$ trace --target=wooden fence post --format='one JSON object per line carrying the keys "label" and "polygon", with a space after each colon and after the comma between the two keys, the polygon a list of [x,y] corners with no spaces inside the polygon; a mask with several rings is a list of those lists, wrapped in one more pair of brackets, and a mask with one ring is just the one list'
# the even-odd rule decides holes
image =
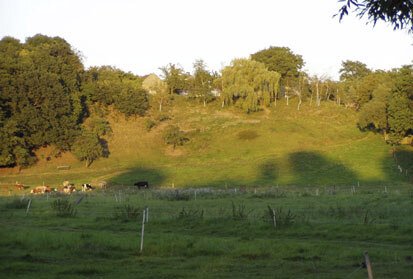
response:
{"label": "wooden fence post", "polygon": [[140,251],[141,253],[143,250],[144,234],[145,218],[146,214],[146,210],[144,210],[143,213],[143,218],[142,225],[141,236]]}
{"label": "wooden fence post", "polygon": [[367,250],[364,254],[365,258],[365,262],[368,273],[368,279],[373,279],[373,275],[371,265],[368,254]]}
{"label": "wooden fence post", "polygon": [[29,199],[28,204],[26,211],[25,217],[26,216],[27,218],[31,204],[32,199]]}
{"label": "wooden fence post", "polygon": [[276,210],[272,209],[273,215],[273,224],[275,228],[276,226],[276,218],[275,211]]}

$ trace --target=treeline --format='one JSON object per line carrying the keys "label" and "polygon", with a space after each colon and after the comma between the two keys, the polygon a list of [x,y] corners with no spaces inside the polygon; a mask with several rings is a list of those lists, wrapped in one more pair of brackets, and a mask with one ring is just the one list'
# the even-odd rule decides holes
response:
{"label": "treeline", "polygon": [[359,125],[361,129],[371,129],[383,134],[388,143],[396,144],[413,133],[413,69],[411,65],[389,71],[371,71],[365,64],[355,61],[344,61],[340,73],[340,81],[335,81],[327,77],[311,76],[303,71],[304,59],[286,47],[271,47],[252,54],[249,59],[235,59],[219,73],[209,71],[202,60],[195,61],[192,73],[185,72],[181,67],[171,64],[161,68],[163,79],[153,83],[144,89],[142,78],[109,66],[84,68],[80,55],[64,40],[58,37],[53,38],[37,34],[23,43],[11,37],[5,37],[0,42],[0,166],[29,166],[36,161],[35,150],[41,147],[54,146],[56,155],[63,151],[71,151],[88,166],[96,159],[109,154],[104,136],[111,134],[111,129],[100,110],[111,106],[126,116],[143,115],[149,107],[149,100],[162,111],[162,107],[172,102],[174,94],[182,94],[202,102],[205,107],[208,102],[216,100],[223,106],[236,106],[248,113],[252,113],[264,106],[276,106],[279,99],[286,98],[287,104],[291,98],[298,98],[298,111],[305,100],[307,104],[318,106],[326,100],[359,111]]}

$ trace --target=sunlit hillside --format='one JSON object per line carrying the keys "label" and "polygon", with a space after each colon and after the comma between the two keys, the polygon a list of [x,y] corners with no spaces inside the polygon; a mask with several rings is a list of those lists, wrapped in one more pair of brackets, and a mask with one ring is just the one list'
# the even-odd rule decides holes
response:
{"label": "sunlit hillside", "polygon": [[[243,113],[236,108],[221,108],[218,103],[211,103],[204,107],[196,102],[188,101],[182,97],[176,97],[172,106],[165,107],[163,114],[171,119],[160,121],[148,132],[145,128],[146,119],[159,119],[159,114],[154,107],[143,117],[125,119],[121,114],[111,113],[108,118],[113,130],[113,136],[107,138],[110,153],[108,158],[97,159],[88,169],[68,152],[57,159],[50,155],[51,148],[38,151],[39,162],[33,167],[24,169],[19,173],[17,169],[2,169],[0,181],[4,183],[12,183],[16,181],[29,185],[44,183],[55,186],[60,185],[62,181],[68,180],[76,184],[89,182],[96,183],[104,179],[112,184],[130,185],[139,180],[149,181],[151,186],[197,187],[210,186],[266,186],[287,185],[308,186],[325,185],[408,184],[408,178],[399,171],[393,159],[390,146],[383,141],[382,136],[368,132],[361,132],[357,127],[356,112],[332,103],[323,103],[319,106],[305,102],[298,111],[297,104],[291,100],[288,106],[282,101],[275,106],[250,114]],[[184,146],[173,147],[165,144],[161,134],[169,124],[178,125],[189,140]],[[58,170],[58,166],[70,166],[70,170]]]}

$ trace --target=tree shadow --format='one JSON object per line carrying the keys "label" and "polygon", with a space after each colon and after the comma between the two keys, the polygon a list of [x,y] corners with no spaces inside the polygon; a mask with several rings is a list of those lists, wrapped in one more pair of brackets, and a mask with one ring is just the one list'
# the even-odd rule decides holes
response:
{"label": "tree shadow", "polygon": [[353,185],[359,181],[357,175],[342,164],[328,159],[319,153],[310,151],[303,152],[296,152],[289,155],[290,164],[295,174],[296,179],[293,183],[297,185],[315,185],[319,186],[326,185]]}
{"label": "tree shadow", "polygon": [[113,177],[108,181],[110,185],[116,185],[133,186],[133,184],[139,181],[146,181],[149,183],[150,187],[155,186],[161,186],[165,182],[166,176],[163,171],[149,168],[133,168],[117,176]]}
{"label": "tree shadow", "polygon": [[259,177],[257,179],[255,183],[255,185],[263,185],[261,184],[268,185],[274,185],[277,181],[279,170],[276,160],[277,159],[269,159],[264,162],[258,165],[257,168],[259,173]]}
{"label": "tree shadow", "polygon": [[386,181],[392,181],[393,184],[410,182],[409,183],[413,184],[413,148],[410,150],[397,150],[393,153],[389,154],[389,156],[384,157],[382,161],[382,167],[383,171],[386,176]]}

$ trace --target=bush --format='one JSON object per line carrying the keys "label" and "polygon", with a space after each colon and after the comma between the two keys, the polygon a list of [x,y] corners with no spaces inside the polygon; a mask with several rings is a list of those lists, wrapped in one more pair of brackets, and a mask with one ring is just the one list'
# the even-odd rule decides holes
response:
{"label": "bush", "polygon": [[148,132],[155,126],[156,126],[156,123],[151,119],[147,119],[145,123],[145,127]]}
{"label": "bush", "polygon": [[175,149],[177,145],[183,145],[186,141],[190,140],[184,136],[182,131],[179,130],[179,127],[171,125],[169,125],[163,134],[163,137],[166,143],[168,144],[172,144],[174,149]]}
{"label": "bush", "polygon": [[23,209],[27,207],[28,203],[29,202],[25,199],[21,199],[17,198],[5,204],[5,207],[9,209]]}
{"label": "bush", "polygon": [[57,217],[75,217],[76,213],[76,211],[74,207],[68,200],[64,199],[58,199],[53,202],[51,206]]}
{"label": "bush", "polygon": [[113,216],[115,220],[116,219],[120,219],[124,221],[137,220],[141,215],[141,211],[142,213],[143,209],[127,204],[125,205],[123,205],[115,207]]}

